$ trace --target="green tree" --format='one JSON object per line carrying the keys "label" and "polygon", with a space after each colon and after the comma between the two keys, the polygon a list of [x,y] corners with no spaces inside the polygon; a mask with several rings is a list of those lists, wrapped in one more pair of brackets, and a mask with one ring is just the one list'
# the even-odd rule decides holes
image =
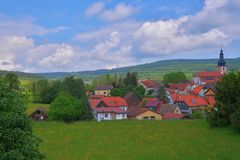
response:
{"label": "green tree", "polygon": [[131,74],[129,71],[124,79],[124,84],[127,86],[131,85],[136,86],[137,86],[137,73],[136,72],[132,72]]}
{"label": "green tree", "polygon": [[110,94],[112,95],[110,96],[119,96],[123,97],[122,89],[118,88],[114,88],[112,89]]}
{"label": "green tree", "polygon": [[178,71],[180,72],[171,72],[164,75],[163,80],[162,82],[166,84],[171,83],[183,83],[187,81],[187,78],[184,72]]}
{"label": "green tree", "polygon": [[49,110],[49,118],[53,120],[61,121],[66,122],[71,122],[76,121],[81,119],[81,117],[83,109],[82,101],[78,100],[80,99],[75,98],[70,94],[66,92],[62,92],[56,98],[50,105]]}
{"label": "green tree", "polygon": [[168,102],[168,99],[165,91],[164,86],[160,86],[159,89],[158,94],[158,98],[163,101],[166,102]]}
{"label": "green tree", "polygon": [[68,77],[64,79],[62,87],[63,87],[63,91],[66,92],[70,93],[72,96],[78,99],[81,99],[85,94],[84,84],[82,80],[83,79],[78,78],[74,78],[74,76],[70,76],[72,77]]}
{"label": "green tree", "polygon": [[87,97],[85,96],[83,97],[82,98],[83,110],[82,111],[81,118],[80,119],[85,121],[90,120],[92,120],[94,118],[92,112],[92,110],[91,110],[89,102]]}
{"label": "green tree", "polygon": [[239,97],[240,89],[240,72],[231,72],[222,77],[221,81],[219,81],[216,85],[216,97],[215,95],[216,103],[215,108],[212,112],[208,114],[207,119],[210,125],[214,127],[219,126],[223,126],[230,125],[231,123],[231,117],[233,117],[232,122],[236,120],[237,114],[240,110],[240,95]]}
{"label": "green tree", "polygon": [[[0,80],[0,160],[39,160],[45,157],[38,151],[38,147],[40,140],[34,136],[32,130],[29,118],[27,116],[25,111],[26,109],[26,99],[22,93],[18,86],[19,82],[10,85],[4,82],[4,80]],[[14,81],[16,80],[14,77]]]}
{"label": "green tree", "polygon": [[7,73],[3,79],[5,84],[6,83],[9,87],[10,89],[19,90],[20,86],[19,88],[20,84],[20,81],[19,83],[18,79],[17,75],[16,75],[12,73],[8,73],[8,75]]}

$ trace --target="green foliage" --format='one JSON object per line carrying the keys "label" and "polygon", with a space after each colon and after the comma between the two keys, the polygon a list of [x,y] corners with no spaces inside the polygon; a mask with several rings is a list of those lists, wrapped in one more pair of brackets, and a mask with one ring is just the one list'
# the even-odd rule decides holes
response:
{"label": "green foliage", "polygon": [[129,71],[124,79],[124,82],[125,86],[131,86],[129,85],[136,86],[137,86],[137,72],[132,72],[131,74]]}
{"label": "green foliage", "polygon": [[178,71],[180,72],[171,72],[164,75],[163,79],[163,83],[167,84],[168,83],[182,83],[187,81],[187,78],[184,72]]}
{"label": "green foliage", "polygon": [[78,99],[81,99],[85,94],[84,84],[82,80],[83,79],[77,78],[75,78],[72,76],[70,77],[65,78],[62,84],[63,91],[66,92],[70,93],[72,96]]}
{"label": "green foliage", "polygon": [[6,83],[5,79],[0,81],[0,160],[39,160],[45,158],[38,150],[38,145],[41,140],[33,136],[31,125],[30,121],[25,112],[26,106],[26,99],[19,88],[19,82],[15,76],[11,75],[11,76],[6,76],[7,80],[10,77],[10,82]]}
{"label": "green foliage", "polygon": [[191,116],[192,119],[204,119],[205,117],[205,115],[203,111],[197,110],[198,111],[194,111]]}
{"label": "green foliage", "polygon": [[83,107],[82,102],[79,100],[75,98],[68,93],[61,92],[57,98],[50,104],[49,111],[49,118],[53,120],[61,121],[66,122],[70,122],[80,120],[81,118]]}
{"label": "green foliage", "polygon": [[121,88],[113,88],[110,93],[112,97],[113,96],[118,96],[123,97],[124,96],[123,89]]}
{"label": "green foliage", "polygon": [[113,96],[117,96],[124,97],[127,93],[132,92],[140,99],[142,99],[144,95],[145,91],[145,89],[141,86],[135,86],[132,85],[128,86],[123,86],[119,88],[113,88],[111,91],[111,95]]}
{"label": "green foliage", "polygon": [[240,131],[240,112],[235,112],[237,113],[233,113],[230,117],[231,119],[231,123],[234,128],[236,131]]}
{"label": "green foliage", "polygon": [[80,119],[84,121],[92,120],[94,118],[92,113],[88,99],[85,95],[83,98],[82,96],[82,101],[83,107]]}
{"label": "green foliage", "polygon": [[165,91],[164,86],[160,86],[159,89],[158,94],[158,98],[163,101],[166,102],[168,102],[168,99]]}
{"label": "green foliage", "polygon": [[20,88],[20,81],[19,83],[18,79],[17,75],[16,75],[12,73],[9,73],[5,75],[3,79],[4,83],[8,85],[9,88],[15,90],[19,90]]}
{"label": "green foliage", "polygon": [[[217,93],[215,97],[216,101],[215,110],[212,112],[208,114],[208,118],[207,118],[210,125],[211,126],[215,127],[222,126],[226,126],[230,124],[236,120],[235,117],[235,113],[238,113],[240,110],[240,99],[239,95],[240,91],[240,72],[231,72],[222,77],[221,81],[218,82],[216,86],[216,91]],[[234,121],[231,121],[231,116],[234,115]],[[233,126],[236,124],[232,124]]]}

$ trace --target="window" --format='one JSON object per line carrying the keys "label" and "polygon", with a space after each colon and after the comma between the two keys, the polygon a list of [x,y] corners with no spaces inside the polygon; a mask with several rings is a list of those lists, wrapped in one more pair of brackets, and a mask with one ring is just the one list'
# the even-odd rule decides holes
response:
{"label": "window", "polygon": [[143,117],[143,120],[148,120],[150,118],[146,117]]}
{"label": "window", "polygon": [[150,120],[155,120],[155,116],[150,116]]}
{"label": "window", "polygon": [[106,92],[103,93],[106,94]]}
{"label": "window", "polygon": [[105,113],[104,116],[106,118],[108,118],[108,113]]}

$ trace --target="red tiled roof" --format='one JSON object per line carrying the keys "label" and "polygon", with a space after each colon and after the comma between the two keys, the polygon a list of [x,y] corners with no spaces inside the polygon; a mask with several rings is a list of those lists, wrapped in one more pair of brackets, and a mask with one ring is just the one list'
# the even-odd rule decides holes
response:
{"label": "red tiled roof", "polygon": [[148,88],[153,88],[157,86],[157,83],[153,80],[142,80],[141,83],[142,83]]}
{"label": "red tiled roof", "polygon": [[200,94],[199,93],[203,88],[203,86],[199,86],[201,85],[198,86],[192,90],[192,93],[196,94]]}
{"label": "red tiled roof", "polygon": [[95,112],[102,113],[127,113],[127,111],[125,111],[117,107],[98,107],[94,109],[97,111]]}
{"label": "red tiled roof", "polygon": [[180,91],[184,91],[186,88],[188,84],[186,83],[178,83],[180,84],[174,83],[170,83],[169,85],[169,89],[174,90],[176,89]]}
{"label": "red tiled roof", "polygon": [[214,96],[206,96],[206,100],[208,104],[212,107],[214,107],[216,103],[215,98],[214,100]]}
{"label": "red tiled roof", "polygon": [[185,102],[187,106],[192,107],[204,106],[208,105],[206,101],[202,98],[192,95],[179,95],[175,101],[180,102]]}
{"label": "red tiled roof", "polygon": [[97,107],[97,106],[101,101],[101,99],[89,99],[90,107],[93,109]]}
{"label": "red tiled roof", "polygon": [[186,116],[182,114],[171,113],[167,113],[163,115],[163,119],[166,119],[164,120],[169,119],[180,119]]}
{"label": "red tiled roof", "polygon": [[103,100],[102,101],[109,107],[117,107],[124,106],[128,107],[128,104],[127,103],[123,98],[119,97],[105,97],[101,99]]}
{"label": "red tiled roof", "polygon": [[207,72],[203,71],[205,72],[198,72],[196,76],[197,77],[201,77],[199,78],[204,77],[221,77],[222,76],[220,72],[214,71],[216,72]]}

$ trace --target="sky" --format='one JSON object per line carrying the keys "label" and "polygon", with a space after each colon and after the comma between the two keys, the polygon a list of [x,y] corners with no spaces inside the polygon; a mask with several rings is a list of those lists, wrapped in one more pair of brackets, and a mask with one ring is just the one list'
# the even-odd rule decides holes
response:
{"label": "sky", "polygon": [[110,69],[118,67],[134,65],[161,60],[172,59],[180,59],[197,58],[201,59],[214,58],[218,58],[221,46],[224,48],[225,57],[230,58],[240,57],[240,0],[136,0],[132,1],[128,0],[104,0],[100,1],[90,0],[43,0],[39,1],[27,0],[0,0],[0,70],[9,70],[29,72],[47,72],[70,71],[77,71],[103,69]]}

